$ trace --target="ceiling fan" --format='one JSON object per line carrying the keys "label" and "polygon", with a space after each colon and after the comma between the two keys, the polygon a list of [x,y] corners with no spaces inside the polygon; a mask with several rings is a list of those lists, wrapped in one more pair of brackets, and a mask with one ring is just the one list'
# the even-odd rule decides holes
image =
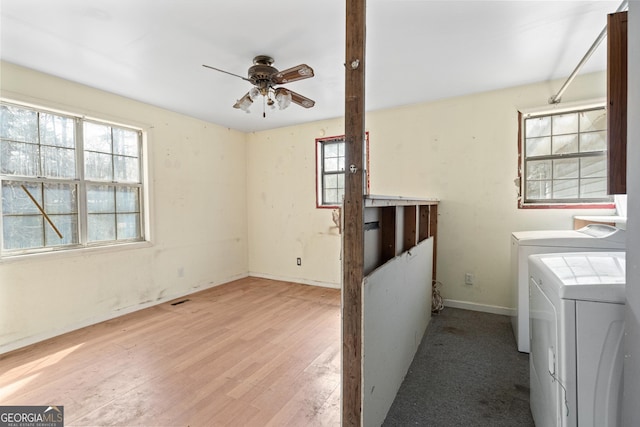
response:
{"label": "ceiling fan", "polygon": [[[314,73],[312,68],[305,64],[301,64],[281,71],[272,66],[274,59],[266,55],[258,55],[253,60],[253,65],[248,70],[248,77],[244,77],[218,68],[203,64],[204,67],[238,77],[255,85],[232,106],[249,113],[249,109],[255,99],[259,96],[263,96],[263,100],[266,105],[275,108],[276,103],[281,110],[287,108],[292,102],[306,108],[310,108],[316,105],[314,101],[289,89],[274,86],[313,77]],[[263,116],[267,116],[263,108]]]}

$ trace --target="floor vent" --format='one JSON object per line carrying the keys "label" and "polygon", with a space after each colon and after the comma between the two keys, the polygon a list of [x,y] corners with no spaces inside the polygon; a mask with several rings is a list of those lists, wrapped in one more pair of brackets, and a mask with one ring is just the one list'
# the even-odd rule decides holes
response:
{"label": "floor vent", "polygon": [[177,301],[173,303],[171,303],[172,306],[176,306],[184,303],[190,301],[189,299],[185,299],[183,300]]}

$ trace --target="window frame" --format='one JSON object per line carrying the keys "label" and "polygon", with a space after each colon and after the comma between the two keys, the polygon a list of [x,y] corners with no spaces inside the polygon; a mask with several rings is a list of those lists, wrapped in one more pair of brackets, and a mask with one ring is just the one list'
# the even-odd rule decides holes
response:
{"label": "window frame", "polygon": [[[566,103],[562,105],[556,105],[540,108],[518,111],[517,164],[517,170],[518,174],[515,183],[518,189],[517,200],[518,209],[611,209],[615,207],[612,194],[599,201],[582,199],[578,198],[575,202],[565,199],[551,199],[547,201],[525,201],[526,177],[526,160],[535,160],[526,158],[525,139],[525,120],[531,118],[558,115],[604,108],[606,112],[606,101],[602,99],[589,100],[589,101]],[[556,155],[544,156],[552,159],[594,157],[593,154],[582,155],[578,154],[572,154],[568,156]],[[605,152],[605,160],[609,157],[608,146]]]}
{"label": "window frame", "polygon": [[[325,137],[315,139],[316,149],[316,208],[321,209],[335,209],[340,208],[343,204],[326,204],[322,203],[324,194],[323,179],[325,174],[322,168],[323,164],[323,152],[324,144],[328,142],[339,141],[341,140],[344,145],[346,136],[347,135],[339,135],[335,136]],[[365,195],[369,194],[370,183],[369,176],[369,132],[366,131],[363,147],[364,155],[365,175],[365,179],[363,191]],[[345,147],[345,163],[346,161],[346,145]],[[346,163],[345,165],[345,171],[341,172],[344,174],[346,170]]]}
{"label": "window frame", "polygon": [[[77,242],[48,246],[44,240],[42,246],[29,248],[5,249],[4,222],[3,207],[0,203],[0,261],[5,261],[24,258],[25,256],[59,254],[90,250],[110,248],[116,249],[149,243],[149,219],[147,215],[149,191],[147,181],[147,167],[146,134],[141,127],[96,117],[88,117],[84,115],[41,106],[5,98],[0,98],[0,105],[33,111],[38,114],[48,114],[73,120],[74,144],[75,178],[43,176],[39,173],[35,176],[16,174],[0,174],[0,189],[4,182],[27,183],[38,183],[42,186],[49,184],[70,184],[76,186],[75,206]],[[113,150],[113,129],[120,129],[137,134],[137,181],[129,181],[117,180],[114,175],[111,180],[99,181],[87,179],[85,175],[85,164],[86,154],[84,144],[84,125],[89,122],[107,126],[111,129],[112,158],[117,155]],[[138,197],[136,211],[138,217],[137,236],[133,238],[117,239],[117,233],[113,240],[89,240],[88,226],[89,218],[87,199],[87,187],[95,184],[118,188],[135,188]],[[114,212],[114,227],[118,229],[117,219]],[[41,136],[38,130],[38,145],[41,145]],[[42,215],[45,224],[48,218]],[[40,118],[36,124],[40,128]]]}

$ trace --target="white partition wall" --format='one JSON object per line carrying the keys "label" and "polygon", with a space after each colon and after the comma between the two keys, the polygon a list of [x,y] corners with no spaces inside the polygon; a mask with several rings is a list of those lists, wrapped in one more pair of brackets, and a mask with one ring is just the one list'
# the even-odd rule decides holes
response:
{"label": "white partition wall", "polygon": [[431,316],[431,289],[433,246],[433,238],[429,238],[410,250],[396,257],[374,271],[364,279],[363,298],[364,309],[363,314],[364,353],[363,370],[363,418],[365,426],[378,426],[382,424],[413,359],[423,336]]}

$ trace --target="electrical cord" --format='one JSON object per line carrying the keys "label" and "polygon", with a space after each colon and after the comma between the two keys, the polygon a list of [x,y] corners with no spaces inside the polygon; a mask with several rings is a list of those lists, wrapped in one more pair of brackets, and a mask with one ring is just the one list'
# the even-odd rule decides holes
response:
{"label": "electrical cord", "polygon": [[442,283],[433,279],[432,284],[432,314],[439,314],[444,308],[443,298],[440,294],[439,287],[441,287]]}

